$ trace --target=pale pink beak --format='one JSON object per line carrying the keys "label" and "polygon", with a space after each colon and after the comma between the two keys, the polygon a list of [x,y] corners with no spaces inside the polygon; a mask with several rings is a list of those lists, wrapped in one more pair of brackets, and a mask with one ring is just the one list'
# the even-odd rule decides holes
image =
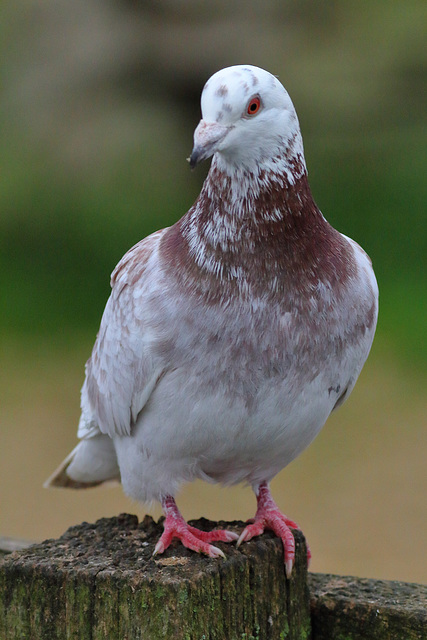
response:
{"label": "pale pink beak", "polygon": [[218,150],[218,146],[231,128],[215,122],[207,122],[201,119],[194,133],[194,145],[191,155],[189,159],[190,167],[193,168],[200,162],[210,157]]}

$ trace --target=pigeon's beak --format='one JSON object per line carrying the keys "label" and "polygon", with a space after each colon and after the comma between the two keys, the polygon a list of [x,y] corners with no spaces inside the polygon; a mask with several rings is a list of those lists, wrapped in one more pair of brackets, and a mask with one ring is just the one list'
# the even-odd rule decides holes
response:
{"label": "pigeon's beak", "polygon": [[199,123],[194,133],[194,146],[190,157],[188,160],[192,169],[200,162],[212,156],[218,149],[219,145],[228,133],[229,127],[224,126],[216,122],[207,122],[202,119]]}

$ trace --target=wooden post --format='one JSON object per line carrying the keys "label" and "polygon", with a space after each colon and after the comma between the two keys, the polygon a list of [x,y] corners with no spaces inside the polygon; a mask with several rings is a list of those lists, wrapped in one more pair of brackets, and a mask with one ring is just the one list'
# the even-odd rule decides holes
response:
{"label": "wooden post", "polygon": [[309,583],[311,598],[313,640],[427,640],[427,586],[396,581],[387,581],[323,574],[309,574]]}
{"label": "wooden post", "polygon": [[[235,545],[217,543],[223,550],[228,559],[210,559],[187,550],[176,542],[161,556],[152,557],[154,546],[162,530],[161,523],[155,523],[149,515],[139,524],[136,516],[122,515],[115,518],[98,520],[95,524],[84,523],[70,528],[59,540],[49,540],[25,550],[9,554],[0,563],[0,640],[62,640],[69,639],[90,640],[154,640],[168,638],[175,640],[219,640],[308,639],[311,629],[307,579],[305,542],[301,533],[296,532],[296,564],[290,580],[285,579],[281,542],[268,533],[236,549]],[[215,523],[202,519],[192,524],[206,530],[218,526],[241,531],[243,522]]]}
{"label": "wooden post", "polygon": [[[160,638],[194,640],[271,640],[275,639],[322,640],[427,640],[427,587],[415,584],[320,574],[309,574],[307,583],[305,542],[301,533],[295,532],[297,550],[296,565],[290,581],[285,579],[281,543],[268,533],[236,549],[235,545],[218,543],[227,555],[227,560],[214,560],[190,552],[177,542],[163,555],[152,558],[152,551],[163,527],[148,516],[139,524],[136,516],[122,515],[117,518],[103,519],[93,524],[84,523],[70,529],[60,538],[24,549],[26,543],[0,539],[0,550],[8,554],[0,562],[0,640],[156,640]],[[205,531],[217,526],[241,530],[243,522],[215,523],[202,519],[193,523]],[[311,621],[309,606],[309,590],[311,602]]]}

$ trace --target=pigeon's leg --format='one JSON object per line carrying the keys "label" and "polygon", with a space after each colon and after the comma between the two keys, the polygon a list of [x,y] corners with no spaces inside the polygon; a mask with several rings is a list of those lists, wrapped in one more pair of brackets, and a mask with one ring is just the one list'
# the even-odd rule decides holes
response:
{"label": "pigeon's leg", "polygon": [[[243,542],[248,540],[263,533],[265,529],[270,529],[282,540],[284,551],[285,569],[287,577],[290,577],[295,559],[295,541],[292,533],[291,528],[299,530],[298,525],[281,513],[273,499],[267,482],[262,482],[255,492],[257,499],[257,511],[254,519],[245,527],[238,540],[237,547]],[[309,547],[307,545],[307,560],[310,561],[311,555]]]}
{"label": "pigeon's leg", "polygon": [[224,553],[218,548],[208,543],[215,541],[219,541],[230,542],[238,539],[238,535],[236,533],[224,530],[214,530],[210,532],[205,532],[188,525],[179,511],[174,499],[172,496],[165,496],[162,500],[162,506],[166,517],[164,523],[164,531],[155,547],[153,555],[160,554],[164,552],[174,538],[180,539],[183,545],[188,548],[195,551],[204,553],[213,558],[221,557],[225,557]]}

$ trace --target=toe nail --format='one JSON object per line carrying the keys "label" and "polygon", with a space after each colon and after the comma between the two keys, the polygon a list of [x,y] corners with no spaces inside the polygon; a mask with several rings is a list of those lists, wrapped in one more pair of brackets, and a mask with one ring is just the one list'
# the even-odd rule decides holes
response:
{"label": "toe nail", "polygon": [[224,559],[226,559],[226,557],[222,550],[215,546],[211,545],[210,554],[210,556],[214,558],[221,557]]}
{"label": "toe nail", "polygon": [[155,547],[152,555],[154,556],[158,554],[162,554],[164,551],[164,546],[161,540],[159,540],[156,545]]}
{"label": "toe nail", "polygon": [[239,534],[238,534],[234,532],[229,531],[227,534],[227,541],[234,541],[239,539]]}
{"label": "toe nail", "polygon": [[246,531],[243,531],[240,536],[239,536],[237,540],[236,547],[239,547],[246,539]]}

